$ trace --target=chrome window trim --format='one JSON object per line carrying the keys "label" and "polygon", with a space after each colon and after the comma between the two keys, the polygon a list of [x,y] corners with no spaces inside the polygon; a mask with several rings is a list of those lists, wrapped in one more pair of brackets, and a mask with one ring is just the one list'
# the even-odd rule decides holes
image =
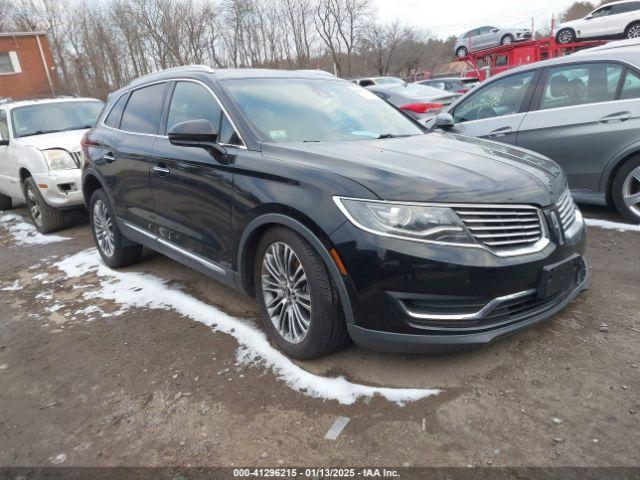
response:
{"label": "chrome window trim", "polygon": [[[545,218],[540,208],[531,205],[517,204],[475,204],[453,203],[432,203],[389,201],[338,196],[333,196],[333,200],[338,208],[353,225],[362,230],[375,235],[407,241],[453,247],[472,248],[482,249],[498,257],[511,257],[537,253],[543,250],[550,244],[549,233]],[[521,248],[511,249],[507,251],[496,251],[480,243],[468,244],[433,240],[415,239],[392,234],[379,232],[368,228],[357,222],[342,203],[342,199],[362,202],[424,207],[457,208],[463,208],[482,207],[498,209],[510,209],[517,208],[530,209],[536,211],[539,217],[543,232],[542,238],[535,243],[529,246]]]}
{"label": "chrome window trim", "polygon": [[536,292],[536,289],[531,289],[495,298],[487,303],[484,307],[477,312],[468,314],[428,314],[415,312],[408,308],[403,300],[399,299],[398,302],[405,314],[412,318],[424,320],[478,320],[484,318],[494,310],[502,303],[528,296]]}
{"label": "chrome window trim", "polygon": [[137,90],[158,84],[173,82],[185,81],[199,84],[205,88],[212,96],[221,109],[224,114],[228,119],[234,131],[238,136],[243,145],[238,145],[223,143],[219,144],[223,146],[232,147],[247,150],[246,142],[239,132],[238,128],[219,98],[207,84],[199,80],[187,78],[171,78],[140,84],[124,91],[115,99],[108,111],[105,112],[100,121],[100,126],[112,130],[135,135],[159,138],[168,138],[168,135],[151,134],[135,132],[108,126],[104,122],[109,115],[116,104],[123,95],[130,94]]}

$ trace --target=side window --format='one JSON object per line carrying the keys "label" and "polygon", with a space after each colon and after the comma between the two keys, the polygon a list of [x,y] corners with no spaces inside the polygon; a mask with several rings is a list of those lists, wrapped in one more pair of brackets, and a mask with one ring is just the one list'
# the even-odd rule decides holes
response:
{"label": "side window", "polygon": [[472,95],[455,108],[453,115],[456,122],[463,122],[497,117],[517,113],[519,112],[521,108],[528,89],[536,72],[532,71],[514,75],[495,81],[484,87]]}
{"label": "side window", "polygon": [[222,117],[219,138],[219,143],[239,146],[243,144],[239,137],[237,133],[234,129],[226,115],[223,114]]}
{"label": "side window", "polygon": [[209,120],[215,128],[219,130],[220,118],[222,112],[221,108],[216,100],[206,88],[199,84],[191,82],[177,82],[172,98],[167,121],[167,131],[178,123],[190,120],[203,119]]}
{"label": "side window", "polygon": [[115,128],[120,128],[120,123],[124,109],[126,103],[128,98],[128,94],[123,94],[116,102],[104,122],[104,124],[110,127]]}
{"label": "side window", "polygon": [[611,10],[611,6],[606,6],[597,10],[592,13],[591,17],[596,18],[607,16],[610,14]]}
{"label": "side window", "polygon": [[620,99],[631,99],[640,98],[640,77],[634,72],[627,70],[625,78],[624,83],[621,90]]}
{"label": "side window", "polygon": [[550,70],[540,106],[540,110],[553,108],[557,108],[615,100],[617,88],[622,72],[622,67],[618,65],[606,64],[588,64],[584,65],[573,65],[554,68]]}
{"label": "side window", "polygon": [[158,130],[167,84],[165,82],[134,90],[131,94],[124,110],[121,122],[121,129],[130,132],[148,134],[156,134]]}
{"label": "side window", "polygon": [[0,140],[8,140],[9,138],[9,132],[8,125],[7,114],[5,110],[0,110]]}

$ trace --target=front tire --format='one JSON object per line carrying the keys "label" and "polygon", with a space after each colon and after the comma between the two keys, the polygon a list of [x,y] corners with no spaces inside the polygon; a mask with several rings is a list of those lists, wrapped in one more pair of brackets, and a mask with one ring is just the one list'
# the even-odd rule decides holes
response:
{"label": "front tire", "polygon": [[616,174],[612,183],[612,199],[617,209],[623,216],[628,221],[636,224],[640,223],[640,157],[636,157],[627,161]]}
{"label": "front tire", "polygon": [[28,177],[24,182],[23,186],[25,199],[32,220],[37,229],[42,233],[49,233],[57,231],[63,228],[64,224],[63,212],[47,204],[38,187],[33,177]]}
{"label": "front tire", "polygon": [[322,259],[309,243],[291,230],[278,226],[266,232],[258,244],[254,274],[256,293],[264,326],[269,336],[279,349],[293,358],[306,360],[324,356],[348,345],[350,341],[338,292],[336,287]]}
{"label": "front tire", "polygon": [[626,28],[625,33],[625,38],[630,39],[640,38],[640,22],[635,22],[637,23],[633,23]]}
{"label": "front tire", "polygon": [[458,58],[463,59],[467,57],[468,55],[468,51],[466,47],[460,47],[456,50],[456,54]]}
{"label": "front tire", "polygon": [[8,196],[1,194],[0,195],[0,211],[4,211],[9,210],[12,208],[12,198]]}
{"label": "front tire", "polygon": [[130,265],[137,262],[141,255],[142,249],[142,245],[133,243],[126,239],[122,234],[118,227],[113,209],[107,196],[102,189],[98,189],[93,194],[91,198],[89,211],[91,228],[97,249],[105,263],[112,268],[118,268]]}
{"label": "front tire", "polygon": [[572,43],[576,40],[576,36],[574,31],[570,28],[566,28],[559,31],[556,36],[556,42],[560,44],[568,44]]}
{"label": "front tire", "polygon": [[514,43],[514,39],[513,35],[509,34],[505,35],[504,35],[501,40],[501,45],[510,45]]}

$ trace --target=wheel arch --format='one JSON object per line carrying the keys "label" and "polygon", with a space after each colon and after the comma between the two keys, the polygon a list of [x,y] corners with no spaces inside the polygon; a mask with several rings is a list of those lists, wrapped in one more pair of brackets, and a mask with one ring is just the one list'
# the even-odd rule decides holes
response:
{"label": "wheel arch", "polygon": [[602,189],[604,192],[607,205],[613,205],[612,188],[614,179],[618,172],[626,162],[636,157],[640,156],[640,142],[638,142],[620,152],[614,158],[606,167],[601,180]]}
{"label": "wheel arch", "polygon": [[242,234],[238,246],[237,259],[238,287],[251,296],[255,296],[255,287],[253,279],[253,271],[255,260],[255,250],[261,237],[268,229],[279,226],[289,228],[309,242],[323,260],[338,290],[346,321],[349,324],[354,324],[354,314],[344,280],[329,251],[331,247],[328,238],[320,228],[304,215],[295,213],[269,212],[255,218],[247,225]]}
{"label": "wheel arch", "polygon": [[101,188],[104,188],[102,183],[96,175],[92,173],[87,173],[82,182],[82,189],[85,205],[89,209],[89,203],[92,196],[95,191]]}

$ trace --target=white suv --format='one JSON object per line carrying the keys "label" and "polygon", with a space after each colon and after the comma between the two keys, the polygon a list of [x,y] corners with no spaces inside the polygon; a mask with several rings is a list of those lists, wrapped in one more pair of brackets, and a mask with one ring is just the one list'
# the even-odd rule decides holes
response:
{"label": "white suv", "polygon": [[26,202],[35,225],[43,234],[63,228],[63,210],[84,205],[80,181],[82,161],[80,142],[85,132],[94,125],[103,106],[101,101],[89,98],[61,98],[0,103],[0,210],[10,209],[14,199]]}
{"label": "white suv", "polygon": [[563,23],[554,28],[554,34],[558,43],[563,44],[571,43],[579,39],[606,37],[640,38],[640,0],[625,0],[606,4],[596,9],[584,18]]}

